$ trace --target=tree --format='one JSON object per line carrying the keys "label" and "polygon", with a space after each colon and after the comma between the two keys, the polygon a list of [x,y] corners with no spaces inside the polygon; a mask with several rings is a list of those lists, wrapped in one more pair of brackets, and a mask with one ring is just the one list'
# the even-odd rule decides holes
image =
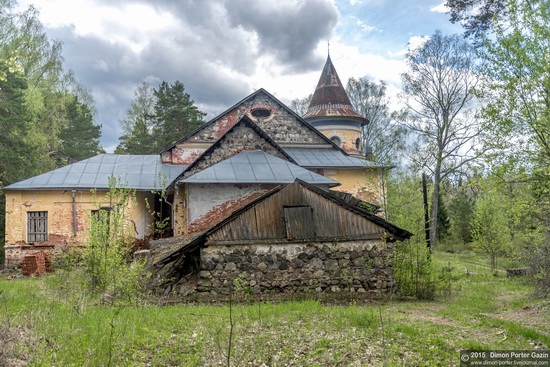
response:
{"label": "tree", "polygon": [[490,31],[494,25],[507,16],[508,10],[508,0],[447,0],[445,4],[449,9],[450,19],[452,23],[460,22],[466,30],[465,35],[477,38]]}
{"label": "tree", "polygon": [[302,117],[306,114],[312,99],[313,95],[314,94],[310,94],[310,95],[301,99],[296,99],[292,100],[290,104],[290,108],[300,116]]}
{"label": "tree", "polygon": [[550,29],[547,24],[550,20],[550,3],[542,1],[523,2],[511,0],[508,23],[495,25],[495,38],[486,40],[487,47],[482,50],[484,59],[483,72],[487,79],[485,85],[484,96],[489,102],[483,112],[486,119],[486,129],[492,132],[493,138],[485,141],[487,145],[500,148],[498,158],[512,158],[512,162],[527,168],[533,164],[542,170],[538,177],[548,181],[547,168],[550,162],[550,64],[548,58],[550,54]]}
{"label": "tree", "polygon": [[376,161],[383,163],[395,163],[399,160],[397,156],[405,150],[405,139],[406,129],[402,126],[397,124],[391,116],[389,108],[389,99],[386,94],[386,86],[385,82],[376,83],[365,78],[356,79],[350,78],[347,84],[346,90],[352,104],[357,112],[368,120],[368,124],[362,127],[363,146],[372,148],[373,154]]}
{"label": "tree", "polygon": [[135,96],[126,112],[126,116],[120,122],[122,126],[123,134],[119,139],[121,141],[114,152],[118,154],[153,154],[158,153],[158,150],[153,133],[155,122],[154,114],[155,98],[152,87],[146,82],[142,82],[137,88],[134,94]]}
{"label": "tree", "polygon": [[154,133],[158,151],[172,144],[204,123],[203,118],[206,114],[200,111],[195,105],[189,94],[185,92],[184,84],[178,81],[170,85],[163,80],[158,89],[154,90],[153,94],[156,99],[154,109],[156,124]]}
{"label": "tree", "polygon": [[471,235],[470,224],[473,214],[475,206],[475,202],[468,193],[466,188],[460,184],[456,192],[452,197],[449,204],[449,209],[451,220],[451,231],[453,239],[463,244],[469,243],[472,240]]}
{"label": "tree", "polygon": [[72,163],[91,157],[104,152],[100,145],[99,140],[101,133],[101,126],[93,123],[93,114],[89,107],[84,103],[80,102],[79,98],[71,94],[66,97],[68,100],[66,107],[67,124],[63,126],[59,135],[62,145],[62,157],[65,164]]}
{"label": "tree", "polygon": [[506,215],[509,203],[505,195],[500,194],[499,190],[492,185],[484,188],[477,200],[473,218],[471,224],[472,236],[475,248],[480,252],[488,256],[490,262],[491,270],[496,273],[498,257],[504,255],[510,244],[510,231],[508,219]]}
{"label": "tree", "polygon": [[437,241],[440,242],[446,238],[449,234],[450,226],[451,226],[450,219],[447,212],[447,207],[443,199],[442,191],[441,190],[438,202],[439,207],[438,209],[437,226],[438,230],[437,232],[438,236]]}
{"label": "tree", "polygon": [[433,189],[431,199],[430,231],[431,247],[437,243],[437,223],[441,182],[451,175],[459,172],[462,167],[476,158],[475,144],[482,131],[479,123],[471,117],[474,98],[473,89],[478,85],[478,80],[474,50],[465,40],[457,35],[445,36],[437,30],[426,43],[417,49],[409,51],[406,57],[408,72],[402,75],[403,95],[406,106],[404,120],[407,127],[418,136],[414,154],[410,160],[420,168],[430,170],[433,180]]}

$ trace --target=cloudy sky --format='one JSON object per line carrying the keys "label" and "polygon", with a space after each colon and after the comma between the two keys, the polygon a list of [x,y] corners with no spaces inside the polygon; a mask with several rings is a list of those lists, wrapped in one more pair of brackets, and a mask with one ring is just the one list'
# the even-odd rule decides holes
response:
{"label": "cloudy sky", "polygon": [[50,37],[62,41],[66,69],[72,69],[81,83],[93,92],[98,113],[95,121],[103,126],[102,146],[111,153],[118,143],[120,132],[119,122],[123,117],[138,84],[146,80],[156,87],[162,81],[181,81],[200,109],[208,113],[208,120],[259,88],[263,88],[287,104],[294,98],[302,98],[313,92],[327,56],[327,44],[330,40],[330,55],[344,84],[351,77],[365,77],[388,82],[394,94],[400,87],[400,73],[405,71],[403,57],[409,43],[414,44],[439,29],[446,33],[458,33],[462,30],[449,22],[442,0],[128,0],[18,0],[21,8],[33,3],[40,11],[40,17]]}

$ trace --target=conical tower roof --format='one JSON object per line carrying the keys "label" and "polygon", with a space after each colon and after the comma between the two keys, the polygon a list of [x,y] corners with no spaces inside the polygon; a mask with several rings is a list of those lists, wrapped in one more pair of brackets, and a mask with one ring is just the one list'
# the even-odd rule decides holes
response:
{"label": "conical tower roof", "polygon": [[315,120],[319,118],[334,117],[338,117],[357,118],[363,120],[365,119],[355,111],[343,86],[329,55],[328,56],[307,112],[303,117],[305,120]]}

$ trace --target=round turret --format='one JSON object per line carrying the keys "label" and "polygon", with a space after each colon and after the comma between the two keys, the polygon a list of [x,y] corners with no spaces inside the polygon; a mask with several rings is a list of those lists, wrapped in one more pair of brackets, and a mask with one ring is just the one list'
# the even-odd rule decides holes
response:
{"label": "round turret", "polygon": [[362,152],[362,126],[366,124],[367,120],[355,111],[333,65],[329,55],[325,64],[315,91],[306,114],[302,117],[309,123],[349,154],[360,156]]}

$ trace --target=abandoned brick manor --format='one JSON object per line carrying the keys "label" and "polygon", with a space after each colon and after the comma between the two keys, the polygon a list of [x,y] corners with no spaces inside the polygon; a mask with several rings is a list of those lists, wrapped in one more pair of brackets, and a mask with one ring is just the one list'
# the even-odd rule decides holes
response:
{"label": "abandoned brick manor", "polygon": [[389,168],[365,158],[361,128],[368,122],[354,110],[329,56],[327,60],[306,114],[302,118],[265,90],[256,91],[157,155],[126,155],[102,154],[5,187],[6,197],[6,267],[18,267],[26,255],[46,251],[58,251],[65,247],[85,244],[92,214],[109,207],[94,200],[92,189],[98,194],[108,192],[110,177],[117,178],[124,186],[136,190],[136,201],[128,202],[127,220],[132,226],[135,239],[147,239],[151,234],[152,217],[145,201],[158,202],[160,189],[164,191],[162,215],[168,219],[168,239],[155,241],[152,246],[154,264],[173,280],[194,277],[195,290],[201,292],[226,292],[238,275],[256,292],[349,291],[364,293],[385,293],[394,286],[392,242],[410,237],[410,233],[391,224],[374,213],[383,202],[382,173]]}

